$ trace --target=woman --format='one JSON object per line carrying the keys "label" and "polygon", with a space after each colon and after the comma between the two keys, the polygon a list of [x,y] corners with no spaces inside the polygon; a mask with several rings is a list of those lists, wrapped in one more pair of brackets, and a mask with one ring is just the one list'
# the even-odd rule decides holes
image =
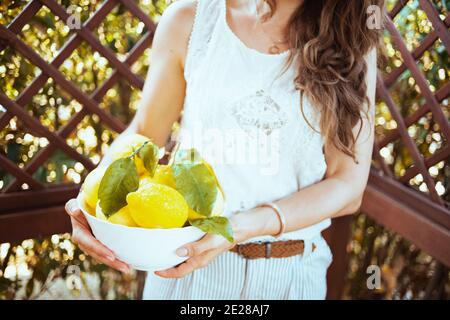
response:
{"label": "woman", "polygon": [[[178,249],[177,254],[188,257],[187,261],[169,270],[148,274],[144,296],[148,299],[324,299],[326,294],[326,271],[332,259],[331,252],[320,233],[330,225],[331,218],[353,213],[359,208],[367,180],[371,161],[376,77],[376,49],[380,32],[366,27],[368,5],[382,5],[382,1],[354,0],[180,0],[171,5],[161,18],[153,41],[151,66],[137,114],[127,130],[118,139],[130,133],[139,133],[147,136],[160,146],[166,145],[172,126],[183,111],[179,140],[183,147],[196,147],[213,165],[226,196],[226,215],[230,216],[236,241],[232,244],[219,235],[207,235],[200,240]],[[67,208],[73,224],[73,239],[86,252],[105,264],[124,272],[129,270],[127,265],[117,259],[112,252],[93,237],[86,222],[73,201],[68,201]],[[231,155],[245,159],[222,159]],[[101,164],[110,162],[107,153]]]}

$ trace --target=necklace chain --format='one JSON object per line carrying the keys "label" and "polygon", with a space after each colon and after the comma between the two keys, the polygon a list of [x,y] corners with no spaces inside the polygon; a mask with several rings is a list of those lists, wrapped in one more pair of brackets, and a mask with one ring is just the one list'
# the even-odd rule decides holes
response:
{"label": "necklace chain", "polygon": [[284,44],[287,43],[287,39],[285,39],[275,40],[269,33],[268,34],[264,28],[263,22],[261,20],[261,16],[259,11],[258,6],[257,0],[254,0],[256,17],[257,22],[261,27],[261,29],[266,36],[271,40],[272,44],[269,48],[269,52],[273,54],[276,54],[281,52],[281,50],[278,45]]}

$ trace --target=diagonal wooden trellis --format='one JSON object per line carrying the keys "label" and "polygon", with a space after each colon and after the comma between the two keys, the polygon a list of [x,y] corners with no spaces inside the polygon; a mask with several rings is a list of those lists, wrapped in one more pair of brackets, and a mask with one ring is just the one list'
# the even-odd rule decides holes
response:
{"label": "diagonal wooden trellis", "polygon": [[[383,78],[380,73],[377,77],[377,98],[385,102],[398,127],[375,140],[373,158],[379,169],[372,168],[362,204],[362,211],[383,225],[395,231],[450,267],[450,213],[449,206],[437,193],[435,183],[428,169],[442,161],[448,162],[450,158],[450,124],[440,104],[450,96],[450,82],[446,83],[435,92],[431,91],[425,77],[416,62],[439,39],[450,53],[450,13],[442,21],[439,14],[430,0],[418,0],[420,7],[426,14],[433,28],[413,51],[409,51],[393,21],[408,2],[399,0],[388,15],[385,26],[391,37],[392,42],[400,53],[403,61],[401,65],[395,68]],[[426,102],[409,116],[403,117],[388,90],[406,70],[409,70]],[[445,144],[430,157],[425,158],[409,134],[407,128],[416,123],[430,111],[434,121],[439,125]],[[397,138],[401,140],[411,155],[414,163],[401,177],[395,177],[389,166],[379,151]],[[335,261],[332,266],[335,274],[345,273],[345,246],[347,239],[344,234],[349,232],[350,218],[344,217],[337,220],[337,226],[330,231],[331,244],[334,248]],[[425,194],[408,187],[409,180],[420,173],[430,193]],[[338,277],[328,282],[334,298],[339,297],[344,280]]]}
{"label": "diagonal wooden trellis", "polygon": [[[31,0],[9,26],[0,26],[0,51],[9,45],[42,71],[20,94],[14,102],[0,91],[0,103],[7,111],[0,115],[0,129],[4,128],[14,116],[20,119],[30,131],[48,139],[49,144],[38,152],[22,169],[0,152],[0,166],[16,178],[0,192],[0,242],[16,240],[37,236],[69,231],[70,226],[63,212],[63,204],[78,192],[78,185],[46,185],[34,179],[33,174],[50,156],[57,148],[89,169],[95,167],[92,162],[67,144],[65,140],[75,129],[85,116],[95,114],[111,129],[117,132],[124,130],[126,125],[98,106],[102,99],[121,77],[141,91],[145,80],[133,73],[130,67],[151,44],[155,27],[151,19],[131,0],[106,0],[98,10],[78,29],[73,29],[71,36],[52,61],[48,63],[18,37],[24,27],[44,5],[64,22],[69,16],[64,7],[54,0]],[[450,124],[441,106],[442,101],[450,96],[450,82],[445,84],[435,92],[431,91],[425,77],[416,62],[439,38],[446,49],[450,53],[450,14],[442,19],[430,0],[419,0],[420,7],[426,14],[433,27],[417,48],[410,52],[393,22],[394,18],[402,9],[408,1],[398,1],[387,18],[386,27],[390,34],[393,43],[401,54],[403,63],[384,77],[378,76],[377,92],[378,98],[384,101],[397,125],[396,129],[391,130],[377,140],[374,146],[374,162],[379,165],[372,168],[362,207],[363,211],[384,225],[410,240],[450,267],[450,212],[446,203],[437,193],[435,183],[428,169],[442,161],[448,161],[450,157]],[[46,83],[49,78],[53,79],[63,90],[83,106],[82,110],[74,115],[68,122],[56,132],[51,132],[23,109]],[[119,3],[146,26],[147,31],[127,55],[122,63],[113,51],[103,46],[93,33],[103,20]],[[67,79],[58,69],[84,41],[105,58],[115,70],[108,79],[91,94],[87,95]],[[345,246],[348,238],[350,217],[337,219],[327,234],[333,249],[335,260],[330,271],[333,276],[329,284],[331,297],[338,297],[342,286],[345,269]],[[428,158],[424,157],[406,129],[428,113],[432,114],[433,120],[438,124],[445,142],[443,146]],[[407,117],[403,117],[388,90],[406,70],[409,70],[419,89],[425,103]],[[401,177],[396,178],[380,153],[381,149],[399,138],[410,153],[414,163]],[[425,194],[408,186],[409,180],[420,173],[429,191]],[[24,191],[20,188],[26,182],[30,190]]]}
{"label": "diagonal wooden trellis", "polygon": [[[16,202],[14,192],[19,191],[22,184],[26,182],[37,196],[31,197],[32,207],[49,206],[59,203],[61,199],[56,194],[72,194],[76,192],[77,186],[67,187],[46,186],[32,178],[32,174],[42,165],[57,147],[68,155],[80,162],[88,169],[92,169],[95,165],[87,158],[83,156],[66,144],[65,139],[76,127],[87,114],[97,114],[101,120],[113,130],[120,133],[126,126],[100,107],[99,103],[109,89],[115,85],[120,77],[125,77],[134,87],[143,89],[144,80],[131,72],[130,67],[143,53],[145,49],[150,46],[155,26],[149,17],[132,1],[121,1],[131,13],[144,23],[148,31],[129,53],[124,62],[119,61],[114,52],[104,46],[91,33],[118,4],[118,0],[107,0],[85,24],[78,29],[73,29],[74,33],[51,63],[46,62],[16,35],[40,9],[44,5],[65,22],[69,16],[65,9],[54,0],[44,0],[30,2],[8,28],[0,26],[0,39],[4,40],[3,46],[10,45],[43,71],[20,95],[16,101],[12,101],[4,94],[0,92],[0,103],[8,110],[0,118],[0,128],[4,127],[15,116],[22,120],[30,129],[48,139],[50,144],[39,152],[22,170],[0,153],[0,165],[17,178],[4,188],[3,193],[13,198],[4,197],[2,208],[7,210],[22,209]],[[43,87],[50,76],[67,92],[82,105],[83,109],[56,133],[52,133],[24,111],[23,106],[30,102],[35,94]],[[103,55],[110,63],[116,69],[107,81],[88,96],[67,80],[58,68],[82,42],[86,41],[91,47]],[[45,197],[46,194],[52,194],[52,197]]]}

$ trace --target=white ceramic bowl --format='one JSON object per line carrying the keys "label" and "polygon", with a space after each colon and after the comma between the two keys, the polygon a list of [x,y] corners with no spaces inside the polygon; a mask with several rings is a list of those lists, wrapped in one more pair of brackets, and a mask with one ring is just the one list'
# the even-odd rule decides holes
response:
{"label": "white ceramic bowl", "polygon": [[113,224],[107,221],[99,219],[92,215],[84,208],[85,204],[81,192],[77,199],[80,207],[90,226],[95,237],[107,247],[113,251],[119,259],[125,262],[135,269],[146,271],[157,271],[167,269],[182,263],[187,258],[177,256],[175,252],[178,248],[188,243],[196,241],[203,237],[205,233],[196,227],[191,226],[182,228],[160,229],[151,229],[135,227],[129,227],[121,225]]}

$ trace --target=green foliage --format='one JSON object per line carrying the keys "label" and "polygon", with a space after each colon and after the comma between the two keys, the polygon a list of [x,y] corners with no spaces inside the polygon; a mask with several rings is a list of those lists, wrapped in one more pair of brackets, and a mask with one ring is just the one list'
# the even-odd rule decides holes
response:
{"label": "green foliage", "polygon": [[[60,88],[52,79],[48,79],[41,90],[37,92],[25,107],[28,113],[38,119],[45,127],[55,132],[65,126],[75,114],[82,112],[83,106],[73,97]],[[49,63],[57,56],[59,51],[73,37],[73,32],[46,7],[42,6],[36,15],[22,30],[19,37]],[[105,57],[92,49],[85,41],[58,67],[64,76],[84,92],[91,95],[104,84],[114,71]],[[103,20],[93,33],[103,45],[113,51],[120,60],[126,59],[127,55],[147,31],[146,26],[130,13],[119,1],[117,6]],[[27,165],[34,157],[48,145],[48,141],[30,130],[14,116],[4,128],[0,128],[0,152],[22,167]],[[42,71],[10,47],[6,47],[0,54],[0,90],[10,98],[16,100],[32,82]],[[94,163],[98,163],[101,156],[107,149],[117,134],[109,130],[98,117],[89,115],[83,118],[80,124],[67,136],[66,141],[80,153],[91,159]],[[120,76],[118,82],[99,100],[100,106],[125,123],[129,122],[134,115],[140,96],[140,90],[130,85],[128,80]],[[64,183],[80,183],[87,172],[81,163],[67,159],[61,159],[61,151],[55,150],[48,160],[34,174],[41,182],[53,184]],[[0,2],[0,23],[7,26],[17,16],[29,1],[11,0]],[[104,0],[58,0],[66,9],[70,4],[80,7],[80,17],[82,22],[87,21],[102,4]],[[166,0],[138,1],[140,8],[156,21],[167,5]],[[148,50],[129,68],[144,79],[147,74],[149,59]],[[0,190],[6,188],[15,179],[0,167]],[[0,105],[0,118],[6,110]],[[23,189],[29,188],[24,184]]]}
{"label": "green foliage", "polygon": [[[442,265],[409,242],[379,225],[362,213],[354,218],[351,241],[347,247],[350,258],[346,286],[346,297],[356,299],[406,299],[435,298],[448,299],[450,295],[450,276],[447,270],[441,270]],[[433,28],[425,13],[419,6],[419,1],[414,0],[408,2],[393,21],[404,39],[409,50],[413,51]],[[419,68],[424,74],[432,91],[437,92],[450,80],[450,57],[439,39],[418,61]],[[433,119],[432,114],[429,112],[408,127],[408,134],[412,137],[421,153],[427,158],[437,153],[447,142]],[[402,116],[407,118],[426,102],[409,70],[405,70],[390,89],[390,93]],[[408,168],[413,167],[413,161],[410,153],[400,139],[396,139],[380,151],[381,155],[397,177],[403,176]],[[450,167],[448,161],[442,161],[428,169],[436,184],[436,189],[444,200],[450,201],[449,189],[450,183]],[[397,126],[384,102],[378,102],[376,110],[376,133],[379,140]],[[387,32],[384,38],[387,60],[381,71],[388,74],[404,62]],[[382,288],[378,290],[369,290],[366,285],[367,267],[373,264],[382,267]],[[408,181],[410,186],[422,192],[429,192],[420,174]],[[433,3],[443,19],[450,11],[450,2],[435,0]],[[439,104],[450,121],[449,99],[445,99]],[[387,1],[388,9],[392,9],[396,1]],[[435,280],[439,285],[433,287]],[[374,166],[380,166],[375,161]]]}
{"label": "green foliage", "polygon": [[215,217],[211,217],[199,219],[194,220],[190,221],[191,225],[192,225],[207,233],[219,234],[226,238],[230,242],[234,242],[233,234],[233,230],[231,225],[229,221],[226,217],[216,216]]}
{"label": "green foliage", "polygon": [[218,187],[214,176],[204,163],[197,163],[193,164],[189,163],[177,163],[172,166],[173,174],[177,189],[184,197],[190,208],[202,215],[207,217],[210,216],[218,193]]}
{"label": "green foliage", "polygon": [[144,166],[152,178],[154,175],[158,164],[159,156],[159,148],[155,145],[147,141],[137,148],[129,157],[117,159],[109,165],[102,179],[99,187],[98,196],[100,202],[100,206],[104,214],[109,217],[127,205],[126,197],[129,193],[137,190],[139,186],[139,177],[135,161],[135,157],[139,157],[143,162]]}
{"label": "green foliage", "polygon": [[102,210],[106,217],[109,217],[127,205],[126,198],[128,193],[136,191],[139,186],[139,178],[133,156],[116,160],[109,165],[101,181],[98,193],[99,203]]}
{"label": "green foliage", "polygon": [[[124,299],[136,299],[138,292],[138,278],[136,272],[129,275],[123,275],[119,272],[109,268],[86,255],[70,241],[70,234],[62,234],[43,239],[25,240],[17,243],[5,244],[0,244],[0,299]],[[78,283],[69,281],[72,274],[78,274],[81,281]]]}
{"label": "green foliage", "polygon": [[137,156],[142,159],[145,168],[148,172],[151,178],[152,177],[153,177],[155,173],[158,164],[159,158],[159,149],[155,144],[151,143],[145,143],[138,151],[136,156]]}
{"label": "green foliage", "polygon": [[[348,245],[349,261],[347,279],[345,289],[345,298],[358,299],[443,299],[448,300],[450,296],[450,275],[447,269],[431,257],[422,251],[413,244],[403,239],[398,235],[382,227],[363,214],[355,216],[352,227],[352,236]],[[372,290],[368,289],[366,282],[368,276],[367,269],[371,264],[381,267],[381,288]]]}
{"label": "green foliage", "polygon": [[[424,11],[420,9],[419,0],[409,1],[394,19],[395,25],[404,39],[409,50],[413,52],[433,29],[432,25]],[[437,40],[429,49],[425,51],[417,63],[420,69],[427,79],[429,87],[432,92],[437,92],[447,84],[450,78],[450,57],[441,40]],[[431,112],[428,112],[408,127],[408,133],[413,139],[422,154],[426,159],[441,151],[446,143],[445,139],[438,124],[434,120]],[[418,110],[420,106],[425,105],[425,100],[410,71],[406,69],[390,88],[390,93],[402,116],[406,118]],[[396,177],[402,177],[406,171],[415,165],[410,152],[399,137],[382,149],[380,153]],[[449,185],[450,169],[448,161],[440,161],[428,170],[435,182],[437,192],[445,201],[450,201]],[[398,126],[393,118],[385,103],[381,101],[377,104],[376,115],[376,132],[378,139],[380,139]],[[400,53],[386,31],[384,41],[387,60],[381,71],[386,74],[402,65],[403,61]],[[407,181],[411,187],[425,193],[429,192],[422,176],[420,174]],[[441,14],[441,19],[450,13],[450,3],[446,1],[433,1],[436,8]],[[440,104],[445,115],[450,122],[450,112],[449,99],[445,99]],[[391,0],[388,4],[388,8],[392,8],[395,2]]]}

